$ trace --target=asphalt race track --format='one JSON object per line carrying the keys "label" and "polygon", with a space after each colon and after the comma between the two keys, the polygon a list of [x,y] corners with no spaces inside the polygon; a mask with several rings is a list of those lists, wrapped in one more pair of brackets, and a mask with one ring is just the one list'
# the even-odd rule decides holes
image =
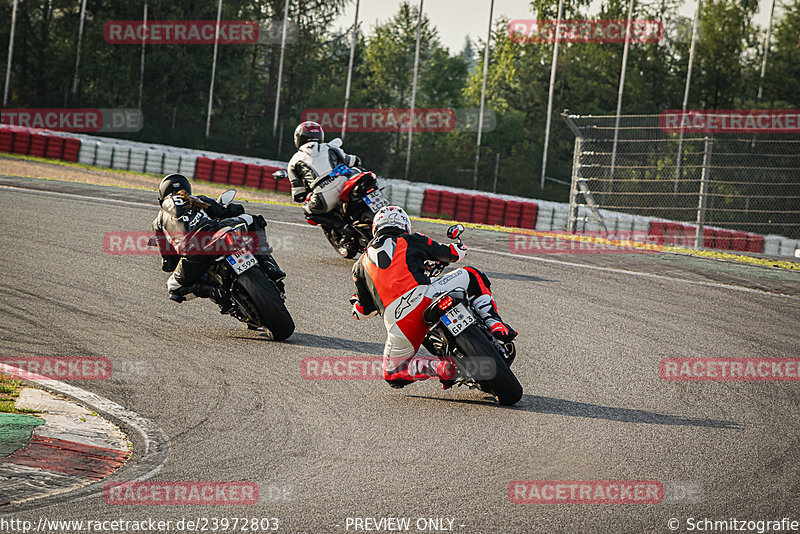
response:
{"label": "asphalt race track", "polygon": [[[201,300],[178,305],[168,300],[158,255],[110,255],[103,250],[104,233],[148,230],[157,210],[152,192],[2,176],[0,183],[1,246],[0,355],[107,355],[117,370],[109,380],[72,383],[113,401],[155,423],[168,438],[168,457],[154,481],[255,481],[260,487],[260,501],[252,506],[114,506],[96,495],[80,499],[64,496],[44,506],[12,511],[12,518],[82,520],[277,517],[281,532],[354,532],[348,518],[413,518],[440,518],[453,519],[452,531],[465,533],[670,532],[667,521],[676,517],[687,533],[687,518],[758,520],[800,519],[800,382],[678,382],[661,380],[658,362],[667,357],[800,357],[800,275],[669,255],[556,255],[541,258],[508,253],[508,235],[467,229],[467,263],[489,273],[502,316],[520,331],[515,371],[526,391],[516,408],[499,408],[476,390],[442,391],[434,380],[395,391],[379,380],[307,380],[301,376],[301,361],[306,357],[379,355],[385,334],[380,318],[357,322],[350,317],[351,262],[338,257],[319,229],[304,224],[297,208],[264,204],[247,204],[248,212],[264,214],[280,265],[287,271],[287,304],[298,329],[286,343],[272,343]],[[509,483],[518,480],[655,480],[664,483],[664,500],[655,504],[515,504],[509,499]],[[415,229],[445,242],[445,225],[416,223]],[[137,457],[106,481],[125,481]],[[142,448],[138,436],[130,435],[136,451]]]}

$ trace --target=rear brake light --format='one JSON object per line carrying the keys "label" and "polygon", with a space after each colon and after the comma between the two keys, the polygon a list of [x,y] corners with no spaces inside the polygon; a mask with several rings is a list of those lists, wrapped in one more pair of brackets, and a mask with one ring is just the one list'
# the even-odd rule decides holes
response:
{"label": "rear brake light", "polygon": [[443,311],[451,307],[453,303],[453,299],[449,296],[447,296],[438,301],[438,305],[439,309]]}
{"label": "rear brake light", "polygon": [[225,234],[224,238],[225,242],[228,246],[233,247],[240,246],[242,242],[241,236],[240,232],[234,230],[229,232]]}

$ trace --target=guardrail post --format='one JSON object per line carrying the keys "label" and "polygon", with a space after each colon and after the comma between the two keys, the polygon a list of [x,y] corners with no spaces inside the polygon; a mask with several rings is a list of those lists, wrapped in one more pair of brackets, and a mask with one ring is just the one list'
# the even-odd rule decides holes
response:
{"label": "guardrail post", "polygon": [[713,138],[710,136],[706,136],[705,141],[703,167],[701,177],[701,186],[699,196],[697,219],[697,224],[694,247],[696,249],[701,248],[703,240],[703,230],[705,222],[705,218],[708,190],[708,183],[710,170],[710,166],[713,144]]}
{"label": "guardrail post", "polygon": [[577,198],[578,186],[578,181],[580,178],[579,168],[583,142],[581,137],[576,136],[574,144],[573,163],[569,199],[569,209],[567,225],[567,233],[574,233],[578,212]]}

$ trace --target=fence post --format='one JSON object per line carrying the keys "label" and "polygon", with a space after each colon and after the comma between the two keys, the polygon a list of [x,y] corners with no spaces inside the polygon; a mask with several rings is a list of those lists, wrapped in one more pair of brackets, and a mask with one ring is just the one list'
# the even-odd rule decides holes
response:
{"label": "fence post", "polygon": [[708,191],[708,183],[710,170],[710,166],[713,144],[713,138],[708,135],[705,139],[703,167],[701,177],[701,186],[699,196],[697,219],[697,224],[694,248],[697,249],[701,248],[703,240],[703,230],[705,222],[706,207]]}
{"label": "fence post", "polygon": [[577,198],[578,186],[578,182],[580,175],[579,167],[583,141],[580,136],[576,136],[574,144],[573,163],[569,197],[569,209],[567,225],[567,232],[571,234],[575,232],[575,223],[577,219],[578,211]]}

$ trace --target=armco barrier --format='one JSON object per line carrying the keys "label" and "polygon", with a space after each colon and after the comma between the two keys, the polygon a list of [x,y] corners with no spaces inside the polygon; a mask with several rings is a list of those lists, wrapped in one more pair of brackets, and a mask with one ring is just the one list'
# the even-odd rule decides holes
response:
{"label": "armco barrier", "polygon": [[230,161],[220,158],[213,160],[212,181],[214,183],[220,183],[224,184],[228,183],[228,180],[230,168]]}
{"label": "armco barrier", "polygon": [[445,190],[441,192],[441,196],[438,210],[441,215],[448,219],[452,219],[456,218],[456,209],[457,197],[455,192]]}
{"label": "armco barrier", "polygon": [[[519,225],[520,228],[533,229],[536,227],[539,206],[535,203],[531,202],[523,202],[521,205]],[[509,207],[507,204],[507,211]]]}
{"label": "armco barrier", "polygon": [[745,251],[747,248],[747,232],[735,231],[734,230],[732,238],[732,250],[737,251]]}
{"label": "armco barrier", "polygon": [[488,219],[489,197],[485,195],[474,195],[473,208],[471,221],[468,222],[482,224],[486,224]]}
{"label": "armco barrier", "polygon": [[128,169],[135,172],[144,173],[147,153],[145,150],[138,148],[131,148],[130,153],[130,158],[129,162]]}
{"label": "armco barrier", "polygon": [[648,235],[652,238],[652,242],[662,245],[665,244],[666,227],[666,223],[661,221],[651,221],[649,230]]}
{"label": "armco barrier", "polygon": [[540,205],[538,208],[534,228],[538,230],[551,230],[552,226],[552,221],[554,208],[549,205]]}
{"label": "armco barrier", "polygon": [[213,160],[209,158],[201,156],[196,159],[196,163],[194,175],[194,180],[205,181],[210,182],[212,177],[213,164]]}
{"label": "armco barrier", "polygon": [[230,163],[229,179],[228,183],[233,186],[240,186],[244,184],[245,175],[246,171],[246,164],[242,162],[238,161],[234,161]]}
{"label": "armco barrier", "polygon": [[489,197],[489,200],[487,216],[487,223],[491,225],[502,225],[504,218],[506,203],[506,201],[500,198],[494,197]]}
{"label": "armco barrier", "polygon": [[[166,175],[176,173],[181,173],[181,156],[176,153],[168,152],[163,154],[162,168],[160,174]],[[191,162],[194,163],[194,158],[190,158]],[[191,178],[191,173],[187,177]],[[148,155],[148,164],[150,160]]]}
{"label": "armco barrier", "polygon": [[31,140],[29,151],[29,155],[40,157],[44,157],[46,152],[46,148],[47,142],[49,136],[42,134],[37,133],[32,135]]}
{"label": "armco barrier", "polygon": [[[183,175],[190,179],[200,179],[196,177],[196,166],[199,159],[188,153],[187,153],[180,156],[180,161],[179,168],[178,172]],[[208,171],[210,174],[210,166]],[[208,178],[205,179],[208,181]]]}
{"label": "armco barrier", "polygon": [[262,176],[263,167],[259,165],[255,164],[246,164],[244,185],[247,187],[257,188],[255,189],[261,188]]}
{"label": "armco barrier", "polygon": [[14,132],[10,129],[4,128],[0,130],[0,152],[8,153],[12,152]]}
{"label": "armco barrier", "polygon": [[[285,192],[291,189],[289,181],[276,182],[270,177],[273,171],[283,167],[285,163],[255,158],[243,158],[182,148],[90,136],[85,134],[67,134],[35,129],[0,125],[0,152],[13,153],[79,162],[90,165],[160,175],[178,172],[192,179]],[[501,224],[505,226],[560,231],[566,229],[567,205],[543,201],[537,203],[506,195],[475,194],[471,191],[433,186],[380,178],[385,193],[392,204],[404,206],[411,215],[427,214],[479,223]],[[733,230],[705,227],[703,238],[703,247],[745,252],[792,256],[800,246],[800,242],[780,236],[764,236]],[[647,232],[666,244],[693,246],[695,230],[694,225],[600,210],[609,232]],[[598,223],[585,210],[580,213],[584,220],[579,221],[579,230],[592,231],[599,228]]]}
{"label": "armco barrier", "polygon": [[470,221],[474,202],[474,196],[464,193],[456,193],[456,205],[455,209],[457,218],[460,220]]}
{"label": "armco barrier", "polygon": [[418,216],[420,215],[424,196],[424,189],[417,186],[409,186],[408,194],[407,195],[405,208],[408,214]]}
{"label": "armco barrier", "polygon": [[715,241],[714,244],[714,248],[726,250],[731,250],[731,240],[733,235],[732,231],[721,229],[717,230]]}
{"label": "armco barrier", "polygon": [[48,139],[45,157],[51,159],[62,159],[63,157],[65,138],[60,136],[55,135],[51,135]]}
{"label": "armco barrier", "polygon": [[130,165],[130,147],[125,145],[117,144],[113,146],[112,167],[119,170],[127,170]]}
{"label": "armco barrier", "polygon": [[98,142],[96,141],[85,141],[81,143],[78,160],[81,163],[87,165],[95,165]]}
{"label": "armco barrier", "polygon": [[64,142],[62,157],[63,160],[73,162],[77,162],[80,149],[81,145],[81,140],[74,138],[66,138]]}
{"label": "armco barrier", "polygon": [[27,132],[21,131],[16,131],[14,134],[13,141],[12,152],[19,154],[28,154],[29,149],[30,145],[31,134]]}
{"label": "armco barrier", "polygon": [[746,250],[749,252],[758,253],[762,253],[764,249],[764,236],[759,235],[755,234],[748,234],[747,242],[747,246]]}
{"label": "armco barrier", "polygon": [[151,174],[171,174],[164,171],[163,165],[165,154],[165,152],[153,149],[148,149],[146,152],[146,162],[144,172]]}
{"label": "armco barrier", "polygon": [[[522,209],[522,202],[510,200],[506,202],[506,206],[503,222],[503,226],[514,227],[520,227],[520,220]],[[535,216],[534,218],[534,225],[535,223]]]}
{"label": "armco barrier", "polygon": [[424,195],[421,210],[421,215],[424,217],[437,217],[439,213],[439,208],[442,190],[432,189],[424,189]]}

